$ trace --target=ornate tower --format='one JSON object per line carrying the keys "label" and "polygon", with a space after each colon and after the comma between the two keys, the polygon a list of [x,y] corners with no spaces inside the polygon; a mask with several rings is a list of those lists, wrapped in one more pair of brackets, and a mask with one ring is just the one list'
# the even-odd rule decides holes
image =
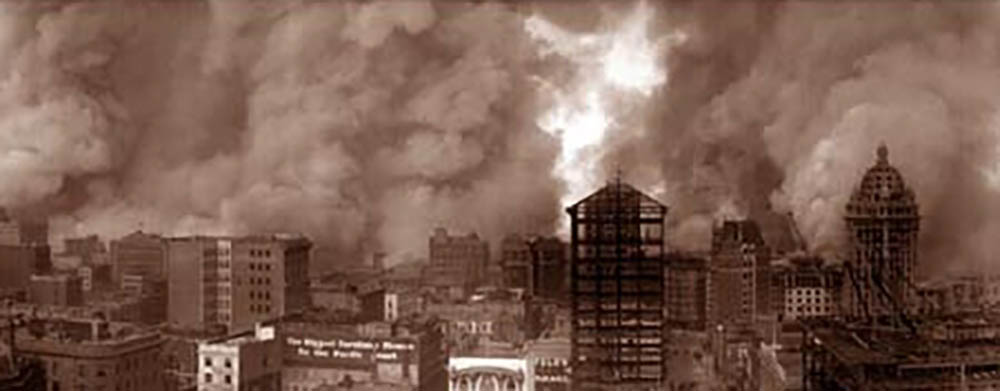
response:
{"label": "ornate tower", "polygon": [[845,218],[848,231],[850,251],[847,267],[851,282],[850,292],[846,292],[849,316],[875,321],[905,314],[909,304],[913,299],[913,271],[917,261],[916,255],[919,224],[918,206],[913,191],[907,186],[898,170],[890,164],[887,147],[883,144],[878,148],[876,164],[868,170],[853,193],[847,205]]}

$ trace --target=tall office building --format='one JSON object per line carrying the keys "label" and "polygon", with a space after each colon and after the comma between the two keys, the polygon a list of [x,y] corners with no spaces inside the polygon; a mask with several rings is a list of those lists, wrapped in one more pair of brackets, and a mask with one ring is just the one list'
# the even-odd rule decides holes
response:
{"label": "tall office building", "polygon": [[517,234],[511,234],[504,237],[501,242],[500,249],[500,264],[502,268],[503,278],[503,287],[508,288],[523,289],[527,291],[531,288],[532,273],[531,262],[532,256],[531,252],[530,239]]}
{"label": "tall office building", "polygon": [[127,280],[126,276],[137,276],[148,279],[165,278],[165,241],[161,236],[137,231],[116,240],[111,241],[110,246],[111,260],[113,267],[114,279],[121,289],[122,280]]}
{"label": "tall office building", "polygon": [[532,296],[555,299],[563,299],[567,297],[568,274],[567,243],[555,237],[524,236],[512,234],[503,238],[501,245],[501,265],[505,287],[523,289]]}
{"label": "tall office building", "polygon": [[571,340],[572,390],[642,390],[660,386],[664,377],[663,344],[663,265],[666,207],[618,179],[567,209],[571,219],[571,310],[572,324]]}
{"label": "tall office building", "polygon": [[166,241],[166,252],[168,268],[168,322],[177,327],[202,329],[214,326],[224,326],[229,330],[239,330],[251,327],[254,323],[281,316],[309,306],[308,271],[312,243],[304,237],[289,235],[222,237],[193,237],[171,238]]}
{"label": "tall office building", "polygon": [[673,253],[666,256],[664,268],[666,322],[673,328],[700,331],[706,328],[707,289],[709,271],[707,258],[692,254]]}
{"label": "tall office building", "polygon": [[724,221],[713,230],[708,287],[708,315],[711,328],[718,325],[733,326],[742,329],[753,328],[758,316],[771,314],[770,296],[771,284],[769,274],[772,255],[770,249],[765,242],[758,224],[752,220]]}
{"label": "tall office building", "polygon": [[878,147],[876,164],[868,169],[847,204],[845,218],[848,229],[849,244],[851,252],[846,267],[850,282],[850,291],[845,293],[849,316],[857,318],[877,319],[891,316],[905,311],[913,298],[913,271],[917,261],[917,242],[920,219],[914,193],[906,184],[898,170],[889,163],[889,154],[886,145]]}
{"label": "tall office building", "polygon": [[429,240],[430,276],[429,283],[438,287],[447,286],[453,287],[458,286],[464,288],[465,293],[469,293],[484,280],[484,273],[489,263],[489,244],[474,232],[464,236],[450,235],[444,228],[438,228]]}

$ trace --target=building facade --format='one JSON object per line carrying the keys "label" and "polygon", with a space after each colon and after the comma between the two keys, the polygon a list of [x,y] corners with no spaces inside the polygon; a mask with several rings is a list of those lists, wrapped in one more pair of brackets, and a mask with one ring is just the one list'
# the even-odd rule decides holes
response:
{"label": "building facade", "polygon": [[663,356],[663,266],[666,207],[628,185],[616,180],[569,208],[571,244],[571,312],[573,321],[571,339],[572,390],[637,390],[657,386],[662,382],[664,373]]}
{"label": "building facade", "polygon": [[444,228],[437,228],[429,241],[429,248],[430,274],[433,278],[429,281],[431,285],[442,287],[461,286],[466,293],[474,290],[484,279],[484,274],[490,260],[489,244],[475,233],[464,236],[458,236],[450,235]]}
{"label": "building facade", "polygon": [[704,330],[706,326],[708,263],[704,257],[688,254],[673,253],[667,256],[664,267],[664,287],[667,324],[673,328],[692,330]]}
{"label": "building facade", "polygon": [[845,219],[848,231],[849,258],[845,265],[851,286],[846,295],[848,317],[877,320],[891,318],[896,320],[896,315],[907,311],[915,296],[913,272],[917,262],[917,241],[920,219],[914,193],[906,184],[898,170],[889,163],[889,153],[886,145],[878,147],[876,164],[867,171],[854,191],[847,205]]}
{"label": "building facade", "polygon": [[198,368],[197,391],[207,391],[280,390],[282,365],[281,349],[274,326],[258,326],[254,330],[202,343],[198,347]]}
{"label": "building facade", "polygon": [[517,234],[511,234],[506,236],[501,240],[500,251],[500,264],[503,271],[503,286],[506,288],[518,288],[526,291],[530,291],[532,283],[532,257],[529,239]]}
{"label": "building facade", "polygon": [[571,371],[570,366],[570,339],[565,337],[545,338],[529,342],[525,347],[525,356],[534,374],[534,382],[533,387],[535,391],[568,391],[569,389]]}
{"label": "building facade", "polygon": [[794,322],[801,318],[834,316],[839,314],[841,305],[840,298],[842,290],[842,274],[840,268],[832,265],[825,265],[821,258],[795,257],[775,263],[772,272],[772,304],[776,313],[783,322]]}
{"label": "building facade", "polygon": [[505,237],[501,243],[501,264],[505,288],[522,289],[531,296],[555,299],[564,299],[568,297],[568,269],[567,244],[558,238],[533,236],[529,237],[513,234]]}
{"label": "building facade", "polygon": [[38,360],[44,364],[48,382],[48,391],[87,390],[159,391],[164,389],[165,379],[162,372],[160,353],[163,340],[157,331],[137,330],[126,324],[109,323],[98,319],[63,319],[36,320],[17,332],[17,353]]}
{"label": "building facade", "polygon": [[724,221],[722,225],[713,229],[709,279],[708,284],[708,309],[709,327],[722,324],[728,327],[753,328],[759,316],[771,314],[770,294],[771,286],[770,274],[771,251],[765,242],[758,225],[752,219],[739,221]]}
{"label": "building facade", "polygon": [[31,359],[15,358],[0,371],[0,391],[48,391],[48,387],[45,370],[43,363],[37,360]]}
{"label": "building facade", "polygon": [[84,304],[83,297],[84,292],[81,279],[77,276],[68,274],[60,274],[56,275],[31,275],[29,297],[30,301],[36,305],[49,306],[81,306]]}
{"label": "building facade", "polygon": [[45,219],[26,219],[16,220],[11,218],[7,213],[5,209],[0,208],[0,245],[9,246],[49,246],[48,237],[49,228],[48,223]]}
{"label": "building facade", "polygon": [[334,324],[312,321],[308,322],[287,322],[282,325],[283,373],[283,389],[288,391],[301,390],[311,390],[326,386],[354,387],[377,386],[387,389],[399,388],[431,391],[445,389],[447,385],[446,368],[447,355],[442,344],[442,335],[434,325],[418,325],[414,328],[394,327],[395,331],[384,335],[361,334],[354,324]]}
{"label": "building facade", "polygon": [[27,292],[31,276],[35,274],[47,274],[52,271],[49,246],[15,245],[0,245],[0,290],[7,292],[21,291]]}
{"label": "building facade", "polygon": [[451,357],[448,364],[449,380],[448,391],[484,391],[489,390],[534,391],[533,367],[523,358],[460,357]]}
{"label": "building facade", "polygon": [[168,321],[179,327],[207,328],[213,326],[224,326],[230,330],[247,329],[257,322],[274,318],[309,307],[308,274],[311,242],[302,236],[250,236],[246,237],[198,237],[172,238],[167,240],[166,251],[168,262]]}
{"label": "building facade", "polygon": [[127,276],[139,276],[145,278],[166,278],[166,270],[165,241],[160,235],[148,234],[141,231],[136,231],[110,243],[110,254],[114,277],[114,281],[120,285]]}
{"label": "building facade", "polygon": [[380,321],[393,322],[399,318],[399,303],[400,295],[394,292],[391,292],[385,289],[381,289],[362,296],[360,300],[361,304],[360,320],[364,322]]}

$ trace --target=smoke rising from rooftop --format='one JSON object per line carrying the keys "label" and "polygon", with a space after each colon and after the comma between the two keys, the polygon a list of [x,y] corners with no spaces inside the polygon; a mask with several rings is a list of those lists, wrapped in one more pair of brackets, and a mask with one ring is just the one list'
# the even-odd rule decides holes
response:
{"label": "smoke rising from rooftop", "polygon": [[[438,225],[495,239],[507,231],[544,232],[558,229],[562,206],[621,167],[627,179],[671,206],[672,242],[679,247],[704,247],[714,220],[737,217],[767,218],[775,212],[792,212],[810,246],[816,251],[838,252],[843,205],[882,140],[889,146],[892,160],[916,192],[923,216],[922,262],[938,269],[990,265],[993,238],[1000,234],[998,117],[1000,11],[990,2],[783,3],[765,2],[592,3],[572,6],[559,2],[467,4],[429,1],[329,2],[206,1],[2,3],[0,8],[0,112],[0,204],[49,213],[61,235],[95,233],[113,237],[138,228],[170,234],[302,230],[346,260],[380,249],[390,253],[390,262],[423,255],[429,230]],[[565,138],[593,124],[590,138]]]}
{"label": "smoke rising from rooftop", "polygon": [[875,163],[875,148],[882,140],[889,146],[891,163],[898,167],[916,193],[923,217],[921,262],[926,270],[948,270],[988,266],[992,261],[989,237],[998,235],[997,187],[989,184],[988,178],[996,169],[998,88],[1000,10],[992,3],[859,2],[671,3],[668,7],[669,24],[684,30],[689,39],[672,50],[668,60],[672,76],[654,105],[663,109],[649,120],[655,136],[632,148],[649,151],[641,156],[660,155],[679,225],[703,229],[704,216],[725,206],[739,205],[751,218],[769,209],[792,212],[812,250],[837,254],[842,243],[844,204],[866,169]]}

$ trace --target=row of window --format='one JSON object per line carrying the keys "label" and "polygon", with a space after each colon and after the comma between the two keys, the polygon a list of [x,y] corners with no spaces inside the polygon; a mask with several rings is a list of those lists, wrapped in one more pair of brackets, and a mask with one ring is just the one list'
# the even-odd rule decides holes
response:
{"label": "row of window", "polygon": [[250,270],[255,271],[270,271],[271,269],[271,264],[267,263],[260,263],[251,262],[249,265]]}
{"label": "row of window", "polygon": [[272,252],[268,249],[251,249],[250,252],[250,256],[253,257],[270,257]]}
{"label": "row of window", "polygon": [[[213,359],[210,357],[205,357],[204,362],[205,366],[208,367],[213,367],[214,363]],[[223,362],[223,366],[226,368],[232,368],[232,363],[231,359],[227,357],[228,358],[224,358]]]}
{"label": "row of window", "polygon": [[[213,382],[213,374],[211,373],[205,373],[204,376],[204,382],[208,384],[214,383]],[[232,384],[232,379],[231,375],[226,374],[228,375],[224,375],[223,380],[223,384]]]}
{"label": "row of window", "polygon": [[270,285],[271,281],[270,277],[256,278],[258,277],[250,277],[249,281],[251,285]]}
{"label": "row of window", "polygon": [[829,304],[832,300],[828,297],[824,298],[798,298],[793,300],[793,298],[788,298],[787,303],[790,304],[794,303],[799,304],[805,303],[808,304],[817,303],[815,304],[825,303]]}
{"label": "row of window", "polygon": [[260,291],[262,292],[254,291],[250,291],[250,298],[253,299],[270,300],[271,296],[269,291]]}
{"label": "row of window", "polygon": [[253,303],[250,307],[250,312],[253,313],[257,313],[266,314],[270,313],[271,309],[271,305],[254,305]]}
{"label": "row of window", "polygon": [[798,306],[790,307],[789,312],[796,313],[807,314],[827,314],[831,312],[831,306],[810,306],[806,305],[804,306]]}
{"label": "row of window", "polygon": [[[81,363],[76,365],[77,373],[78,377],[89,377],[93,372],[93,376],[98,377],[113,376],[117,373],[120,374],[129,372],[140,369],[140,366],[144,360],[153,367],[157,366],[157,359],[155,355],[146,355],[142,356],[136,356],[122,360],[113,365],[107,364],[103,364],[88,365]],[[52,360],[48,362],[49,366],[49,374],[53,376],[58,376],[60,368],[59,360]],[[87,369],[92,367],[92,371]]]}

